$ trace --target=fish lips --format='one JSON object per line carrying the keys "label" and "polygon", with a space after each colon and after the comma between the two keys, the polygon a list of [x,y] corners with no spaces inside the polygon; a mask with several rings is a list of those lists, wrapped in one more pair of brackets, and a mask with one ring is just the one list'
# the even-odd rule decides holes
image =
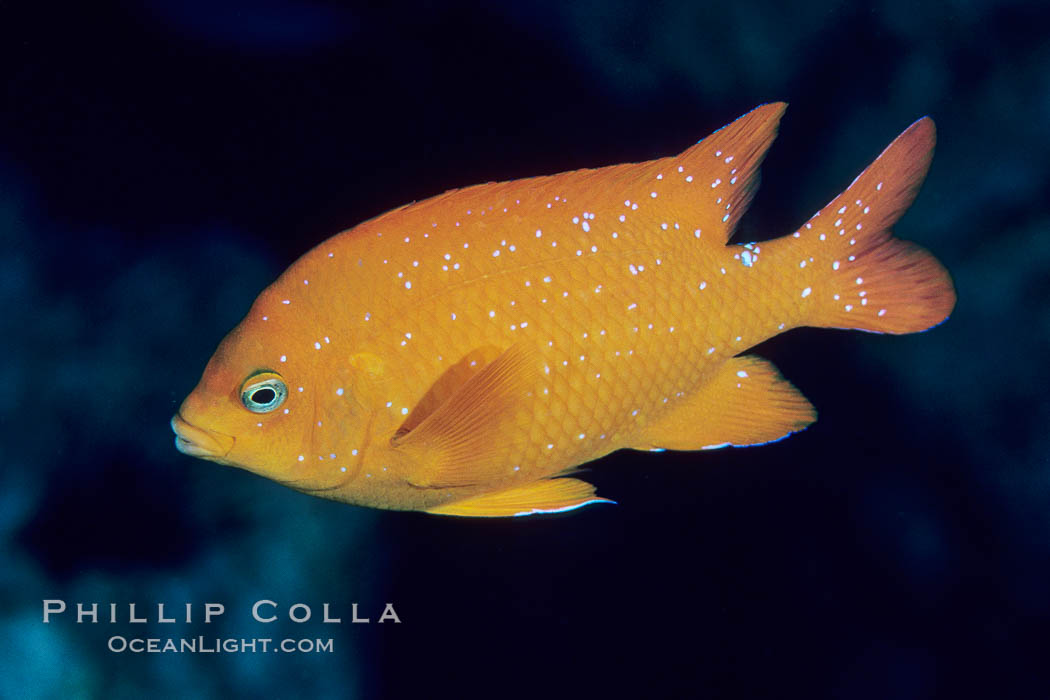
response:
{"label": "fish lips", "polygon": [[175,434],[175,446],[181,453],[191,456],[218,461],[223,459],[231,450],[235,441],[233,437],[195,426],[184,420],[181,415],[177,414],[171,419],[171,427]]}

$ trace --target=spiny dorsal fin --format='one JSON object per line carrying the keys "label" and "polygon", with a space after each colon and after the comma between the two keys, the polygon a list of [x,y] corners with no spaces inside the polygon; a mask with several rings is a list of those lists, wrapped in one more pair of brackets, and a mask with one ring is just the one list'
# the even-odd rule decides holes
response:
{"label": "spiny dorsal fin", "polygon": [[[671,173],[664,175],[672,181],[689,179],[689,184],[696,185],[691,191],[692,202],[691,207],[698,210],[698,226],[704,236],[709,233],[724,245],[730,239],[740,218],[747,209],[759,183],[759,165],[776,136],[780,120],[787,106],[785,102],[762,105],[715,132],[671,160]],[[676,172],[680,165],[682,172]]]}
{"label": "spiny dorsal fin", "polygon": [[[381,217],[385,223],[400,224],[399,217],[426,212],[427,218],[446,224],[442,217],[452,216],[451,212],[477,209],[509,197],[525,210],[537,211],[541,228],[575,237],[581,229],[586,235],[594,225],[607,227],[626,243],[638,235],[649,246],[652,231],[659,226],[671,236],[693,234],[719,245],[726,245],[758,186],[758,167],[775,136],[786,103],[771,103],[755,108],[678,155],[642,162],[579,170],[509,182],[483,184],[451,192]],[[584,207],[592,213],[604,212],[596,225],[583,217]],[[464,231],[483,224],[481,218],[464,223]]]}
{"label": "spiny dorsal fin", "polygon": [[433,488],[463,486],[484,483],[507,476],[511,467],[501,462],[499,456],[506,452],[507,443],[523,432],[515,429],[521,402],[529,391],[536,387],[540,377],[537,364],[530,353],[514,344],[468,380],[437,408],[410,430],[393,438],[392,444],[408,457],[409,471],[405,476],[412,485]]}
{"label": "spiny dorsal fin", "polygon": [[568,478],[556,478],[533,482],[501,491],[482,495],[427,509],[428,513],[469,517],[508,517],[563,512],[593,503],[614,502],[596,495],[594,486],[581,480]]}

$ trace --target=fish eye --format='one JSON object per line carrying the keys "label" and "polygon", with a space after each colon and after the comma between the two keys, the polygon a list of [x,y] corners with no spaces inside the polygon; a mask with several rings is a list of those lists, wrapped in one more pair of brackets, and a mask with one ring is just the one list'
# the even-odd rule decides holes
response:
{"label": "fish eye", "polygon": [[241,391],[241,399],[244,406],[253,413],[268,413],[279,407],[284,401],[287,395],[287,386],[281,378],[271,374],[261,376],[257,375],[247,379]]}

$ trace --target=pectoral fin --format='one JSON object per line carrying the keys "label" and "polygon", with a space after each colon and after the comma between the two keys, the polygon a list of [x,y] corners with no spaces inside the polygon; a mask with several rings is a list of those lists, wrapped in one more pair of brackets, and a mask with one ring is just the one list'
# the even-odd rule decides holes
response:
{"label": "pectoral fin", "polygon": [[632,446],[638,449],[698,450],[729,446],[753,445],[775,441],[805,428],[816,419],[816,411],[804,396],[782,376],[771,363],[754,355],[729,359],[707,383],[664,416],[644,429],[640,437]]}
{"label": "pectoral fin", "polygon": [[493,346],[481,346],[470,351],[455,364],[448,368],[419,401],[398,430],[398,438],[414,429],[439,408],[468,382],[504,352],[500,348]]}
{"label": "pectoral fin", "polygon": [[594,503],[614,501],[596,496],[594,486],[578,479],[566,478],[557,478],[533,482],[497,492],[469,498],[429,509],[428,513],[469,517],[508,517],[547,513],[563,512]]}
{"label": "pectoral fin", "polygon": [[408,457],[405,477],[413,485],[426,488],[435,488],[476,485],[507,477],[510,466],[501,461],[509,442],[521,439],[528,431],[519,424],[530,417],[523,409],[528,393],[538,385],[540,374],[536,363],[530,354],[518,346],[511,346],[452,392],[440,405],[414,425],[412,420],[406,421],[410,429],[395,436],[392,444]]}

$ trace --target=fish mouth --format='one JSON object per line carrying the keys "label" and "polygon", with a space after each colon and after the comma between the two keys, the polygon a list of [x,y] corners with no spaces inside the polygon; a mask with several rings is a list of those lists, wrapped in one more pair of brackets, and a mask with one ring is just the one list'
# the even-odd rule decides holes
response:
{"label": "fish mouth", "polygon": [[170,425],[175,434],[175,446],[181,453],[191,456],[213,460],[221,460],[228,454],[234,445],[235,439],[230,436],[194,426],[183,419],[180,414],[176,414],[171,420]]}

